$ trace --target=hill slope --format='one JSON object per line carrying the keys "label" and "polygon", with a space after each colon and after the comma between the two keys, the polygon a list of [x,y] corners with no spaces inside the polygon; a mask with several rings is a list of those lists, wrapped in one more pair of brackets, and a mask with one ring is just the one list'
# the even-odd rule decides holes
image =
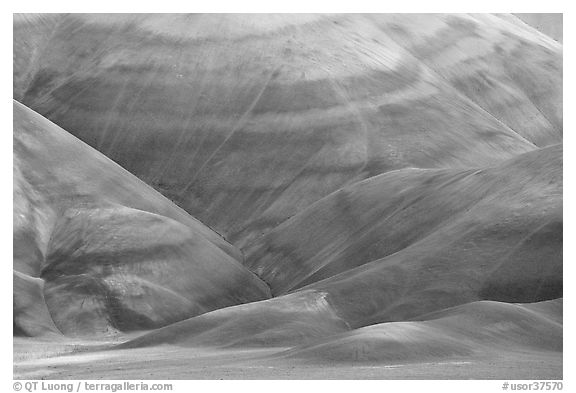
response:
{"label": "hill slope", "polygon": [[[14,268],[16,272],[15,299],[20,302],[39,291],[37,307],[43,308],[42,292],[50,315],[58,329],[68,335],[102,333],[111,330],[138,330],[157,327],[221,307],[268,298],[269,288],[240,264],[241,253],[215,233],[113,162],[60,128],[24,106],[14,102]],[[30,331],[28,320],[15,311],[15,328]],[[29,286],[39,278],[45,281],[38,291]]]}
{"label": "hill slope", "polygon": [[[470,303],[421,317],[419,321],[399,322],[379,324],[335,335],[306,346],[296,347],[279,356],[315,362],[364,363],[410,363],[445,360],[462,358],[469,359],[473,356],[494,352],[506,354],[517,352],[544,351],[562,352],[562,298],[545,302],[525,304],[513,304],[484,301]],[[549,313],[560,319],[559,323],[548,317]],[[560,313],[555,312],[560,307]]]}
{"label": "hill slope", "polygon": [[[332,251],[345,239],[351,251],[345,258],[337,253],[324,252],[324,259],[316,260],[309,256],[290,260],[303,245],[284,247],[283,254],[264,267],[277,274],[264,276],[276,293],[285,291],[284,282],[289,283],[303,271],[309,273],[318,261],[327,261],[324,269],[316,272],[336,274],[288,294],[268,300],[221,310],[186,320],[151,333],[128,344],[133,346],[167,343],[190,346],[268,345],[291,346],[301,341],[309,342],[333,333],[379,323],[414,319],[432,312],[479,300],[514,302],[536,302],[562,297],[562,147],[554,146],[523,155],[494,167],[476,171],[460,170],[443,170],[425,171],[427,183],[416,177],[415,187],[405,184],[407,190],[417,190],[399,210],[404,217],[393,225],[379,225],[378,219],[388,217],[377,212],[361,213],[367,206],[376,209],[379,201],[387,203],[389,198],[373,196],[372,204],[362,204],[362,192],[356,193],[348,207],[359,217],[372,215],[376,219],[367,221],[368,237],[393,239],[395,231],[406,232],[427,226],[411,244],[380,259],[370,260],[370,252],[389,252],[389,246],[374,244],[373,250],[361,251],[372,242],[363,243],[352,226],[349,233],[338,224],[340,209],[329,207],[321,210],[323,204],[331,201],[331,195],[310,208],[329,217],[323,221],[308,210],[285,224],[287,228],[294,221],[299,240],[308,239],[308,250],[316,246]],[[394,192],[393,182],[380,182],[397,174],[392,172],[356,185],[360,191],[374,183],[376,195]],[[443,209],[455,208],[450,215],[443,214],[438,218],[432,202],[424,196],[429,196]],[[453,182],[452,197],[446,196],[436,182],[439,178],[442,185]],[[332,228],[343,234],[333,237]],[[408,180],[400,174],[399,180],[404,183]],[[269,255],[281,255],[269,249]],[[307,219],[320,223],[313,226]]]}
{"label": "hill slope", "polygon": [[497,16],[422,14],[411,19],[401,15],[70,15],[17,16],[14,29],[14,97],[108,156],[241,247],[315,201],[345,185],[381,173],[407,167],[436,168],[487,166],[535,148],[561,142],[562,46],[519,22],[523,27]]}
{"label": "hill slope", "polygon": [[[246,249],[246,265],[270,285],[274,294],[281,294],[388,256],[399,258],[412,246],[425,250],[424,244],[428,244],[429,250],[447,247],[454,253],[453,247],[462,247],[468,261],[503,258],[508,249],[512,252],[515,244],[533,247],[536,252],[556,252],[561,245],[562,219],[562,146],[555,146],[527,154],[492,168],[431,170],[407,169],[390,172],[341,189],[319,201],[257,240]],[[544,236],[540,242],[536,243],[539,236]],[[529,242],[524,236],[533,236]]]}

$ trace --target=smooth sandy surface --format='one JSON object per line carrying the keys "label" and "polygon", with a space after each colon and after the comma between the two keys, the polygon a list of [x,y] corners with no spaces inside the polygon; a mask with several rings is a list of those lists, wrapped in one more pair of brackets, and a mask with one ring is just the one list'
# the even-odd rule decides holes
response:
{"label": "smooth sandy surface", "polygon": [[[33,348],[37,352],[44,345],[54,351],[56,347],[31,339],[16,339],[14,345],[14,379],[229,379],[562,379],[562,354],[551,352],[530,352],[500,353],[467,358],[461,357],[435,362],[413,363],[343,363],[339,364],[321,363],[305,363],[292,359],[283,359],[278,354],[283,352],[285,348],[242,350],[223,350],[173,347],[167,346],[114,351],[102,350],[60,355],[39,359],[18,360],[18,352]],[[62,351],[71,350],[63,344]]]}

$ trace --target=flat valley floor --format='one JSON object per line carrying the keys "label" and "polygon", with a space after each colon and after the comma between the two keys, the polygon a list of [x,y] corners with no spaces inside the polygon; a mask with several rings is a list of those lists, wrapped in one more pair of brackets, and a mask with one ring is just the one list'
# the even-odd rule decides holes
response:
{"label": "flat valley floor", "polygon": [[101,343],[95,342],[56,343],[36,339],[14,338],[14,379],[49,379],[54,380],[77,379],[95,380],[102,379],[126,379],[130,380],[155,379],[195,380],[208,379],[367,379],[456,379],[557,380],[562,379],[562,354],[557,352],[535,351],[484,354],[472,357],[459,357],[434,361],[399,363],[368,362],[322,363],[283,358],[284,348],[227,350],[165,346],[133,349],[111,350],[112,342]]}

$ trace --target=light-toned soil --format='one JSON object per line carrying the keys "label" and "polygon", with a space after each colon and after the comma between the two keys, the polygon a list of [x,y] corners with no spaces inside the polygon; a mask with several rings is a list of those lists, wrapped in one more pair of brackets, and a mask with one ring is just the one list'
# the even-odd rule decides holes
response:
{"label": "light-toned soil", "polygon": [[[338,364],[326,363],[304,364],[298,360],[281,358],[277,355],[286,349],[282,348],[251,350],[217,350],[190,348],[182,348],[167,346],[113,351],[103,350],[65,354],[39,359],[27,359],[18,352],[32,348],[56,354],[56,345],[29,339],[15,340],[14,349],[15,354],[14,379],[225,379],[562,379],[562,354],[552,352],[521,352],[506,354],[496,354],[467,358],[457,358],[433,362],[395,364],[375,363],[344,363]],[[60,346],[61,353],[69,351],[70,347]]]}

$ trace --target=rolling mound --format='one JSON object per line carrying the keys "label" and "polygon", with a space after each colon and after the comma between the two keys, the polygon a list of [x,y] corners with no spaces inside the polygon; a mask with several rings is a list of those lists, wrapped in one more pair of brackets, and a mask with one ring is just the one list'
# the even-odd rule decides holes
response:
{"label": "rolling mound", "polygon": [[[488,351],[506,353],[522,351],[562,351],[562,323],[548,317],[546,311],[554,312],[558,305],[562,306],[562,299],[544,302],[527,304],[512,304],[484,301],[470,303],[423,317],[418,321],[385,323],[358,329],[348,332],[334,335],[311,345],[296,347],[280,355],[282,357],[302,359],[310,361],[323,362],[327,361],[352,363],[365,362],[372,363],[376,362],[395,363],[418,362],[447,359],[469,358],[475,355],[485,355]],[[533,305],[538,311],[534,312]]]}
{"label": "rolling mound", "polygon": [[16,16],[14,26],[14,97],[106,155],[242,248],[300,210],[343,186],[385,172],[407,167],[435,168],[483,167],[561,140],[562,46],[525,25],[497,16],[457,15],[422,15],[410,20],[401,15],[69,15]]}
{"label": "rolling mound", "polygon": [[[267,286],[240,264],[241,253],[215,233],[113,162],[33,111],[15,101],[14,106],[14,208],[15,330],[33,334],[33,329],[52,328],[50,316],[58,329],[68,335],[86,335],[105,332],[150,329],[219,308],[270,297]],[[35,312],[28,311],[27,303],[35,303]]]}
{"label": "rolling mound", "polygon": [[[404,169],[383,174],[341,189],[312,205],[254,242],[246,250],[246,265],[269,284],[274,294],[282,294],[388,256],[393,259],[414,258],[413,254],[422,252],[422,257],[433,250],[449,254],[443,257],[465,266],[468,262],[457,262],[459,258],[470,262],[470,268],[479,269],[484,274],[501,259],[504,263],[492,275],[495,282],[521,271],[540,280],[539,271],[546,265],[537,259],[545,255],[549,264],[561,263],[562,229],[562,146],[555,146],[526,154],[497,166],[483,169],[450,169],[436,170]],[[536,250],[524,259],[523,248]],[[388,261],[375,262],[375,266],[388,265]],[[454,266],[457,271],[468,268]],[[485,267],[474,267],[475,263]]]}
{"label": "rolling mound", "polygon": [[230,307],[212,312],[158,329],[121,345],[116,348],[134,348],[164,344],[195,347],[280,347],[291,346],[295,343],[305,343],[317,338],[348,330],[347,324],[338,317],[327,303],[324,294],[309,291],[253,303]]}
{"label": "rolling mound", "polygon": [[327,299],[339,316],[355,327],[382,322],[404,320],[428,312],[477,300],[493,300],[509,302],[536,302],[561,297],[563,281],[562,248],[563,241],[562,194],[562,146],[555,146],[522,155],[505,163],[494,169],[496,177],[490,194],[469,209],[452,218],[426,237],[395,253],[309,285],[303,288],[328,293]]}
{"label": "rolling mound", "polygon": [[[322,246],[322,235],[336,242],[326,249],[333,250],[345,239],[352,239],[346,246],[353,250],[332,267],[324,268],[324,272],[340,273],[288,294],[269,300],[217,311],[184,321],[145,335],[127,345],[144,346],[166,343],[188,346],[254,345],[255,341],[269,345],[288,346],[295,345],[304,337],[307,341],[324,337],[329,332],[336,332],[343,327],[351,329],[384,322],[403,321],[458,305],[479,300],[490,300],[510,302],[536,302],[562,297],[562,146],[554,146],[525,154],[495,167],[482,170],[451,170],[417,171],[418,175],[425,174],[426,183],[416,176],[417,194],[402,198],[413,203],[396,204],[397,210],[405,212],[403,218],[387,225],[378,225],[377,220],[369,221],[377,231],[372,238],[387,238],[382,230],[408,232],[426,225],[427,214],[431,223],[413,243],[382,258],[374,260],[368,259],[387,248],[376,244],[373,253],[363,251],[371,242],[355,244],[354,239],[363,239],[352,228],[349,234],[338,225],[338,218],[322,220],[306,210],[301,214],[318,225],[295,217],[285,224],[301,223],[294,232],[306,239],[309,247]],[[391,172],[351,187],[366,190],[374,182],[376,195],[371,203],[348,206],[354,217],[389,217],[373,211],[364,214],[361,210],[367,207],[375,209],[379,201],[387,202],[385,195],[395,190],[385,188],[390,182],[381,180],[397,175]],[[277,269],[277,275],[263,277],[278,294],[277,283],[290,282],[289,274],[311,270],[307,264],[295,262],[288,258],[306,245],[291,245],[292,254],[285,252],[270,271]],[[322,312],[335,317],[326,319],[316,314],[311,319],[308,309],[294,307],[295,303],[315,304],[322,298]],[[330,205],[318,213],[339,216],[340,211]],[[269,314],[272,306],[290,320],[279,319],[276,312]],[[412,190],[403,175],[398,178],[406,190]],[[306,262],[314,262],[311,254],[299,260]],[[310,208],[314,210],[323,205],[324,199]],[[322,261],[330,261],[330,253],[324,253]],[[279,255],[270,247],[264,254]],[[463,348],[459,343],[454,350],[463,353]],[[443,336],[438,338],[438,346],[445,341]],[[344,232],[338,237],[329,231]],[[398,227],[399,223],[407,223],[407,228]],[[365,261],[352,259],[356,254]],[[435,216],[437,208],[443,220]],[[306,331],[299,338],[298,331]]]}
{"label": "rolling mound", "polygon": [[541,379],[562,377],[563,291],[563,52],[560,14],[15,14],[13,29],[13,250],[14,376],[27,379],[264,378],[456,378]]}

